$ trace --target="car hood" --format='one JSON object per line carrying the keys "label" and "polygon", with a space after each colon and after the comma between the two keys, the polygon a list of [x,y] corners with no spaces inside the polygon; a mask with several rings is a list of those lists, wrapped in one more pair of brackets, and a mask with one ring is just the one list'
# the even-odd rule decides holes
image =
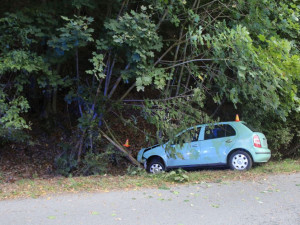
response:
{"label": "car hood", "polygon": [[142,162],[142,158],[144,153],[155,148],[160,146],[161,145],[158,144],[154,145],[150,147],[144,148],[140,150],[137,156],[137,160],[140,162]]}
{"label": "car hood", "polygon": [[150,150],[159,146],[161,145],[157,144],[155,145],[154,145],[150,147],[142,149],[143,150],[145,150],[142,152],[146,152]]}

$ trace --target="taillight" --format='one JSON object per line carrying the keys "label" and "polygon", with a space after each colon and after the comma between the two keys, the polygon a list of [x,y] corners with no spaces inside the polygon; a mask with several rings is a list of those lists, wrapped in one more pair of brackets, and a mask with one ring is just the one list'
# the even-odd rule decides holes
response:
{"label": "taillight", "polygon": [[253,138],[254,146],[260,148],[262,147],[261,144],[260,140],[258,135],[255,135]]}

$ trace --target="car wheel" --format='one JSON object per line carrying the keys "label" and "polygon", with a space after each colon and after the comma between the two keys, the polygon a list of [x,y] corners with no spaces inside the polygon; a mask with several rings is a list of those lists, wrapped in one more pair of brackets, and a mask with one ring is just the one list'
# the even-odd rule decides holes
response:
{"label": "car wheel", "polygon": [[229,165],[231,169],[236,170],[242,171],[247,170],[249,170],[252,166],[252,159],[248,153],[244,151],[236,151],[230,156],[229,161]]}
{"label": "car wheel", "polygon": [[161,159],[155,158],[151,160],[147,165],[147,172],[152,173],[154,174],[163,172],[165,171],[165,167],[164,164]]}

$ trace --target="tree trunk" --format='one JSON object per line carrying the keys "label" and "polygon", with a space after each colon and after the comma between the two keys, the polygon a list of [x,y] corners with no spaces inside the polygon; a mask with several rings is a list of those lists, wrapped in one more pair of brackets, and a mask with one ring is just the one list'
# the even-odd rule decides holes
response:
{"label": "tree trunk", "polygon": [[79,61],[78,50],[78,46],[76,49],[76,53],[75,57],[76,61],[76,73],[77,89],[77,99],[79,110],[81,116],[83,115],[81,103],[79,99],[79,90],[80,82],[79,67]]}
{"label": "tree trunk", "polygon": [[[175,96],[177,96],[179,94],[181,82],[183,74],[184,66],[183,64],[181,67],[181,68],[178,82]],[[184,53],[183,58],[183,62],[185,62],[186,58],[186,52],[188,44],[188,42],[186,42],[185,45],[183,55]]]}

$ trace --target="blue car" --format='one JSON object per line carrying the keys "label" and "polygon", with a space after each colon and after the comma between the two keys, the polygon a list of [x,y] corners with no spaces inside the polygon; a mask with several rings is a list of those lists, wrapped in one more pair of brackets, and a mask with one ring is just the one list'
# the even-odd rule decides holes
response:
{"label": "blue car", "polygon": [[[138,152],[137,160],[141,163],[143,163],[146,170],[150,173],[157,173],[176,168],[204,167],[209,166],[228,166],[232,169],[241,171],[250,169],[254,163],[263,163],[268,161],[271,156],[271,152],[268,148],[267,140],[264,134],[252,131],[243,121],[233,121],[231,122],[224,122],[213,124],[205,124],[192,127],[178,134],[177,139],[183,135],[184,137],[188,137],[185,142],[180,144],[176,140],[170,141],[162,145],[157,145],[142,149]],[[173,148],[172,152],[169,148]]]}

